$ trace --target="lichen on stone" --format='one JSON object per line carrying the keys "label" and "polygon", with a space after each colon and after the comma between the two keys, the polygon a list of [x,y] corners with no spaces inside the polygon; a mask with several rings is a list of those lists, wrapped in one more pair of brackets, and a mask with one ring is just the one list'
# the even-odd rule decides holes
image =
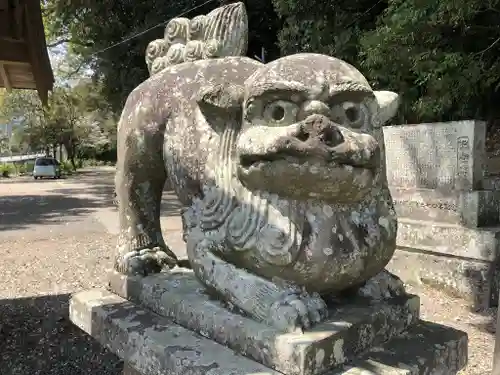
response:
{"label": "lichen on stone", "polygon": [[[160,236],[159,211],[163,184],[169,178],[183,206],[183,225],[190,263],[199,280],[229,304],[252,317],[284,331],[306,329],[327,318],[327,307],[323,297],[357,287],[359,294],[371,298],[389,298],[404,293],[401,281],[384,270],[395,250],[397,221],[387,183],[382,125],[392,117],[397,109],[397,94],[373,91],[364,76],[354,67],[339,59],[319,54],[306,53],[287,56],[266,64],[241,56],[227,56],[240,51],[246,43],[246,17],[242,3],[236,3],[214,11],[197,23],[181,18],[167,27],[165,66],[131,93],[122,114],[118,135],[117,191],[119,196],[121,230],[116,268],[122,272],[148,274],[175,263],[175,257]],[[225,58],[198,59],[201,49],[212,41],[218,42],[217,53]],[[229,22],[229,29],[216,29],[217,22]],[[192,36],[202,34],[204,41],[188,40]]]}

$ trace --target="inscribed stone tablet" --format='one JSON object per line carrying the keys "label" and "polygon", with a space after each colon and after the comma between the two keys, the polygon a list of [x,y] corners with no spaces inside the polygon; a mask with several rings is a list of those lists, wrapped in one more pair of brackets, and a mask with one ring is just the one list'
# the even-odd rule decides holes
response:
{"label": "inscribed stone tablet", "polygon": [[386,152],[387,175],[389,185],[416,188],[467,190],[482,189],[483,174],[485,159],[485,145],[486,123],[478,121],[458,121],[456,122],[420,124],[416,125],[401,125],[384,127],[384,133]]}

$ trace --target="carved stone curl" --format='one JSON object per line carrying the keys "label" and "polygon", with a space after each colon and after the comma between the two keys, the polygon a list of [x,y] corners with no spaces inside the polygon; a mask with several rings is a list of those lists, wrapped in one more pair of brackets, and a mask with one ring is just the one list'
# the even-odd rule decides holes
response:
{"label": "carved stone curl", "polygon": [[183,55],[184,62],[189,62],[199,60],[203,58],[203,55],[205,44],[204,42],[196,40],[192,40],[187,43],[184,50],[184,57]]}
{"label": "carved stone curl", "polygon": [[162,39],[156,39],[149,43],[146,50],[146,62],[151,75],[156,73],[152,73],[151,69],[153,64],[155,60],[164,56],[166,56],[165,55],[167,51],[167,47],[165,41]]}
{"label": "carved stone curl", "polygon": [[[146,51],[146,62],[151,75],[156,74],[166,66],[178,64],[184,62],[190,62],[198,60],[228,56],[240,56],[246,53],[248,33],[247,16],[245,8],[242,3],[236,3],[217,8],[208,14],[197,16],[190,20],[182,17],[172,19],[166,26],[163,42],[156,40],[150,43]],[[156,59],[162,59],[165,55],[167,58],[155,63]],[[157,69],[152,69],[154,64]],[[180,54],[182,49],[182,57]]]}
{"label": "carved stone curl", "polygon": [[190,30],[190,20],[186,18],[173,18],[167,25],[165,29],[165,34],[164,38],[167,45],[170,46],[177,43],[185,44],[189,40]]}

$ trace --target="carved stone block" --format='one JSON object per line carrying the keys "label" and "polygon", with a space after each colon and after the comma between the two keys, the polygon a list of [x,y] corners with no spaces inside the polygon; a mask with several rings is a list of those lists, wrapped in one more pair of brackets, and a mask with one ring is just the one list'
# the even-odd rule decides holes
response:
{"label": "carved stone block", "polygon": [[306,332],[284,334],[279,331],[229,310],[218,301],[207,295],[203,286],[190,270],[177,269],[169,273],[162,273],[146,277],[125,276],[116,272],[110,275],[110,286],[114,292],[145,307],[158,314],[170,318],[177,323],[267,366],[288,375],[316,375],[352,360],[360,353],[371,347],[382,343],[399,334],[419,320],[419,298],[415,296],[407,296],[396,298],[391,301],[375,302],[359,298],[340,300],[333,304],[328,319]]}
{"label": "carved stone block", "polygon": [[[126,300],[106,291],[98,289],[77,293],[70,300],[70,318],[78,326],[125,361],[125,375],[156,375],[160,374],[179,375],[248,375],[252,374],[267,375],[288,375],[288,373],[278,372],[242,356],[237,352],[218,344],[180,326],[169,319],[155,314]],[[365,352],[355,359],[330,371],[323,372],[327,375],[359,375],[367,373],[381,375],[401,375],[416,374],[431,374],[454,375],[466,365],[467,353],[467,335],[461,331],[428,322],[418,321],[402,334]],[[324,362],[326,358],[319,351],[312,363]],[[343,330],[344,325],[330,327],[330,330]],[[334,350],[340,355],[339,345]]]}
{"label": "carved stone block", "polygon": [[388,182],[390,186],[397,186],[413,188],[423,188],[447,190],[478,190],[483,188],[483,176],[485,164],[485,149],[486,123],[479,121],[457,121],[455,122],[388,126],[383,128],[386,148],[386,161],[388,173]]}

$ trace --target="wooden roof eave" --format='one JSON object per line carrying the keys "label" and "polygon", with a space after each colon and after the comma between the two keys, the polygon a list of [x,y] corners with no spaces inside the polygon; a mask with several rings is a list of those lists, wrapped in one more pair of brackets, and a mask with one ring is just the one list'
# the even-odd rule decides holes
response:
{"label": "wooden roof eave", "polygon": [[40,1],[36,0],[0,0],[0,87],[4,87],[8,90],[19,88],[36,89],[43,103],[48,101],[48,92],[53,89],[54,77],[47,49],[42,18]]}

